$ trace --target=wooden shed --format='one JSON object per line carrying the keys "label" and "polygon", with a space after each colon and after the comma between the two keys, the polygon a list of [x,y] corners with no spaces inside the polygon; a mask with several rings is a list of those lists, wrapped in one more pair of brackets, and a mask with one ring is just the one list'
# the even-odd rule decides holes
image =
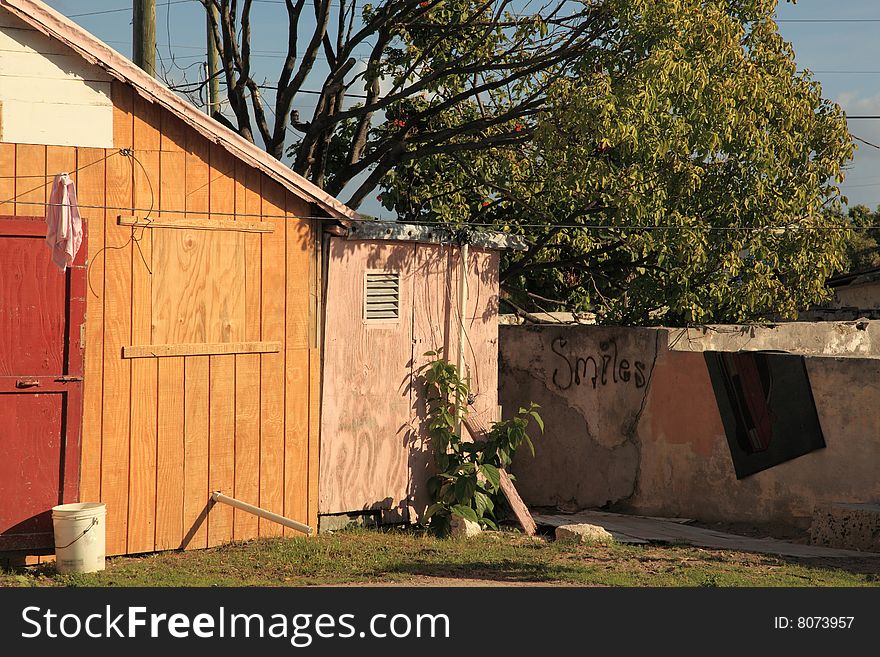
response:
{"label": "wooden shed", "polygon": [[485,426],[498,419],[498,318],[500,250],[525,248],[521,237],[488,233],[454,233],[442,228],[389,223],[364,222],[336,232],[326,247],[326,314],[319,492],[319,511],[326,526],[336,526],[331,515],[373,514],[380,522],[417,522],[429,504],[426,482],[433,473],[433,458],[425,422],[425,392],[418,376],[419,369],[435,357],[425,354],[442,350],[443,356],[460,367],[473,395],[468,413]]}
{"label": "wooden shed", "polygon": [[[317,521],[322,229],[323,218],[356,219],[357,215],[256,147],[193,108],[106,45],[37,0],[0,0],[0,453],[0,551],[52,549],[50,506],[71,501],[103,501],[107,507],[107,554],[134,553],[181,547],[205,547],[233,539],[279,535],[282,528],[227,506],[208,506],[214,489],[313,526]],[[87,237],[74,266],[63,273],[50,262],[43,219],[53,177],[68,171],[75,181]]]}

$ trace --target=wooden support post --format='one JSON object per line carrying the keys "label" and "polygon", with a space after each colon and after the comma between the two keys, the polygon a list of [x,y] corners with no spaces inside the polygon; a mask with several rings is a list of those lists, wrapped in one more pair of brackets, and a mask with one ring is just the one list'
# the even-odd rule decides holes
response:
{"label": "wooden support post", "polygon": [[136,64],[150,75],[155,77],[156,71],[155,61],[156,57],[156,0],[133,0],[133,59]]}
{"label": "wooden support post", "polygon": [[216,503],[220,503],[229,505],[237,509],[253,514],[259,517],[282,525],[309,535],[313,533],[312,527],[266,510],[230,497],[225,495],[218,491],[213,491],[211,497],[212,501]]}
{"label": "wooden support post", "polygon": [[[500,469],[500,487],[516,517],[526,534],[533,537],[537,531],[537,527],[527,507],[517,491],[509,475],[505,469]],[[463,422],[475,441],[483,440],[490,428],[477,417],[466,417]]]}

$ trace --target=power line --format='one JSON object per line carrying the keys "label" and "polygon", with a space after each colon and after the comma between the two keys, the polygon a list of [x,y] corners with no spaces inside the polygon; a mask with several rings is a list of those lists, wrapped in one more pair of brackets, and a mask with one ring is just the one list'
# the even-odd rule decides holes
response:
{"label": "power line", "polygon": [[876,149],[880,150],[880,145],[875,144],[871,142],[854,135],[852,135],[854,139],[858,141]]}

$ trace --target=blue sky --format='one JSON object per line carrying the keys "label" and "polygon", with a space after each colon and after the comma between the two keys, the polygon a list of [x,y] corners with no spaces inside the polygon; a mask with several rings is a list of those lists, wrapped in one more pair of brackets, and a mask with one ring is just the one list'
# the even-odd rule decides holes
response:
{"label": "blue sky", "polygon": [[[794,47],[799,67],[810,69],[821,84],[825,96],[841,104],[849,116],[880,115],[880,2],[876,0],[800,0],[795,4],[780,2],[777,15],[781,33]],[[185,72],[189,80],[197,79],[196,68],[203,59],[204,37],[204,19],[196,2],[173,2],[168,7],[165,0],[157,0],[159,53],[167,68],[171,66],[170,51],[174,52],[176,66],[183,68],[194,65]],[[48,4],[65,14],[124,54],[131,55],[131,0],[48,0]],[[253,7],[254,49],[260,51],[255,60],[269,80],[276,74],[278,59],[272,44],[286,42],[286,22],[277,20],[280,8],[277,2],[258,0]],[[842,189],[850,204],[863,203],[875,208],[880,202],[880,150],[858,142],[859,147]],[[880,120],[850,120],[849,127],[854,135],[880,146]],[[306,97],[298,105],[303,115],[309,115],[315,104]],[[378,204],[370,202],[362,207],[364,212],[379,214]],[[123,11],[85,15],[116,9]],[[174,68],[176,77],[184,74]]]}

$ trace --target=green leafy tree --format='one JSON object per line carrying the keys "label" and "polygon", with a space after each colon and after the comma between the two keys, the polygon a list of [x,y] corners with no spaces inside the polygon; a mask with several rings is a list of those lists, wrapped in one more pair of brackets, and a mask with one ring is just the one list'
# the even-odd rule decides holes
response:
{"label": "green leafy tree", "polygon": [[[277,75],[269,76],[258,65],[258,38],[251,29],[255,0],[198,0],[206,8],[212,40],[223,64],[219,73],[230,109],[213,115],[247,139],[260,144],[277,159],[289,156],[292,168],[356,209],[394,167],[436,154],[465,153],[495,145],[523,142],[529,135],[515,129],[512,122],[525,120],[546,105],[546,96],[533,80],[571,64],[613,30],[614,17],[597,2],[553,0],[521,10],[525,3],[508,0],[388,0],[366,3],[355,0],[285,0],[272,9],[287,28],[286,48]],[[207,81],[176,86],[197,100]]]}
{"label": "green leafy tree", "polygon": [[839,273],[857,272],[880,266],[880,212],[880,208],[872,212],[866,205],[856,205],[848,209],[847,218],[852,227],[845,244],[846,251],[844,264]]}
{"label": "green leafy tree", "polygon": [[[592,16],[602,16],[603,30],[576,62],[538,72],[504,93],[523,98],[542,97],[540,110],[485,127],[481,149],[433,152],[402,161],[383,178],[383,202],[406,219],[486,226],[525,235],[532,246],[525,253],[508,256],[501,276],[507,303],[522,314],[535,309],[596,311],[601,321],[640,324],[756,320],[773,315],[789,316],[826,296],[824,279],[844,266],[849,220],[840,214],[838,186],[854,149],[841,108],[822,97],[820,87],[808,71],[797,71],[792,49],[781,37],[773,20],[777,0],[598,0],[583,3]],[[432,115],[428,128],[433,131],[477,120],[483,110],[478,98]]]}

